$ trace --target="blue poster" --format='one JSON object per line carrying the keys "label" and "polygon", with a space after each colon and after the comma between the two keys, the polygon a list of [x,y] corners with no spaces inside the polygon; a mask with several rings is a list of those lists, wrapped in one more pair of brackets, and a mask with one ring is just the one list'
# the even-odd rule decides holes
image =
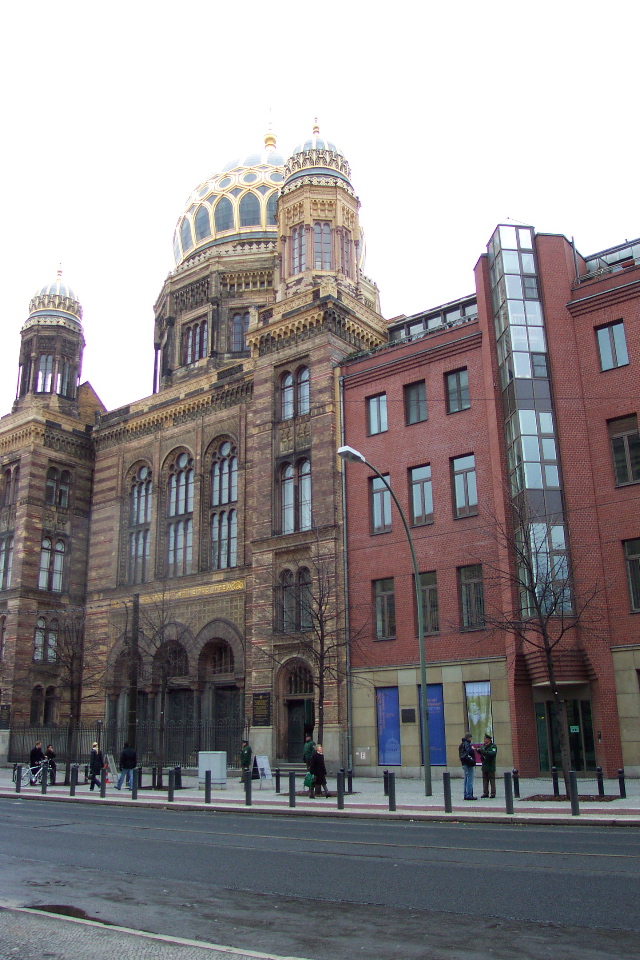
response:
{"label": "blue poster", "polygon": [[[427,684],[427,703],[430,761],[430,765],[446,765],[446,749],[443,696],[443,684]],[[418,695],[420,711],[421,741],[422,742],[421,687],[419,684],[418,689]]]}
{"label": "blue poster", "polygon": [[378,764],[384,766],[401,765],[400,727],[399,696],[398,687],[376,688],[377,725],[378,731]]}

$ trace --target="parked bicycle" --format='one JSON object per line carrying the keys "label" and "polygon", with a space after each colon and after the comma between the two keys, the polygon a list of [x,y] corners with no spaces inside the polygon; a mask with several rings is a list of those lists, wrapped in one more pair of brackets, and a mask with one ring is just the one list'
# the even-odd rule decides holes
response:
{"label": "parked bicycle", "polygon": [[[22,785],[41,785],[43,776],[49,777],[50,781],[53,774],[50,766],[49,761],[45,760],[40,762],[37,766],[31,767],[27,764],[22,767],[21,782]],[[15,783],[17,779],[17,764],[13,771],[13,782]]]}

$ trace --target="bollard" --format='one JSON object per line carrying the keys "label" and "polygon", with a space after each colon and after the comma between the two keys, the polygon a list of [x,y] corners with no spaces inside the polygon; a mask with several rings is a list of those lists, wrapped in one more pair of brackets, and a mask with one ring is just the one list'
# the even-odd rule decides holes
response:
{"label": "bollard", "polygon": [[151,789],[155,791],[157,784],[157,768],[154,766],[151,771],[152,777],[152,784]]}
{"label": "bollard", "polygon": [[605,796],[605,791],[603,777],[602,768],[597,766],[596,772],[596,776],[598,788],[598,794],[601,798]]}
{"label": "bollard", "polygon": [[559,792],[558,773],[557,769],[554,765],[551,769],[552,775],[552,780],[554,798],[559,796]]}
{"label": "bollard", "polygon": [[514,768],[512,772],[513,782],[513,794],[515,798],[520,799],[519,776],[518,770]]}
{"label": "bollard", "polygon": [[131,796],[132,800],[136,800],[138,796],[138,790],[140,785],[142,772],[141,768],[134,768],[132,772],[132,785]]}
{"label": "bollard", "polygon": [[23,769],[22,765],[17,765],[16,770],[16,784],[15,789],[16,793],[20,793],[22,784],[22,773]]}
{"label": "bollard", "polygon": [[139,776],[138,783],[138,789],[142,790],[143,788],[143,784],[142,780],[143,774],[143,770],[142,766],[139,766],[138,769]]}
{"label": "bollard", "polygon": [[389,789],[388,785],[389,771],[385,770],[383,773],[383,790],[384,796],[388,796]]}
{"label": "bollard", "polygon": [[507,771],[504,775],[505,803],[505,810],[507,814],[514,814],[512,781],[512,774]]}
{"label": "bollard", "polygon": [[344,774],[343,770],[340,770],[337,775],[337,808],[340,810],[344,809]]}
{"label": "bollard", "polygon": [[579,815],[579,802],[577,782],[577,776],[575,771],[569,771],[569,785],[571,808],[571,812],[573,816]]}
{"label": "bollard", "polygon": [[451,784],[451,774],[448,772],[443,772],[444,809],[446,813],[452,813]]}
{"label": "bollard", "polygon": [[105,799],[106,793],[106,785],[107,779],[106,772],[104,769],[101,771],[100,792],[100,797]]}
{"label": "bollard", "polygon": [[205,770],[205,803],[207,804],[211,803],[211,770]]}
{"label": "bollard", "polygon": [[78,768],[77,764],[71,767],[70,784],[70,795],[71,797],[75,796],[78,777]]}
{"label": "bollard", "polygon": [[156,784],[156,789],[163,790],[163,769],[161,765],[158,768],[158,772]]}
{"label": "bollard", "polygon": [[245,806],[252,806],[252,778],[248,770],[247,774],[244,779],[245,795]]}
{"label": "bollard", "polygon": [[89,782],[89,767],[87,763],[84,768],[84,783],[86,786]]}
{"label": "bollard", "polygon": [[618,775],[620,798],[622,799],[626,799],[626,790],[624,769],[620,768],[622,769],[618,769]]}
{"label": "bollard", "polygon": [[168,774],[168,802],[174,802],[175,786],[175,769],[169,769]]}
{"label": "bollard", "polygon": [[281,773],[280,768],[275,768],[274,772],[275,776],[275,793],[280,795],[280,781]]}
{"label": "bollard", "polygon": [[294,808],[296,804],[295,791],[295,777],[296,779],[295,771],[289,771],[289,806]]}
{"label": "bollard", "polygon": [[41,793],[45,795],[47,791],[48,773],[48,767],[41,767]]}
{"label": "bollard", "polygon": [[174,770],[175,774],[175,790],[182,789],[182,777],[181,766],[175,766]]}
{"label": "bollard", "polygon": [[353,794],[353,772],[350,768],[347,772],[347,792],[349,795]]}
{"label": "bollard", "polygon": [[396,802],[395,779],[395,772],[390,772],[388,775],[388,786],[389,808],[390,811],[396,811]]}

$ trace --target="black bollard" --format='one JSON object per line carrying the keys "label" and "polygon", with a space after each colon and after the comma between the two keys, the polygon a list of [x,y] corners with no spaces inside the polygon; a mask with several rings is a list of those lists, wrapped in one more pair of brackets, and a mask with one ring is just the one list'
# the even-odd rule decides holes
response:
{"label": "black bollard", "polygon": [[138,790],[140,786],[141,782],[142,768],[134,768],[132,772],[132,782],[131,799],[136,800],[138,796]]}
{"label": "black bollard", "polygon": [[252,806],[252,778],[248,770],[247,774],[244,779],[245,795],[245,806]]}
{"label": "black bollard", "polygon": [[621,800],[626,798],[626,790],[624,769],[620,768],[618,771],[619,791]]}
{"label": "black bollard", "polygon": [[396,811],[396,802],[395,779],[395,772],[390,772],[388,775],[388,787],[389,809],[391,811]]}
{"label": "black bollard", "polygon": [[571,812],[573,816],[579,815],[579,802],[577,782],[577,776],[575,771],[569,771],[569,787],[571,808]]}
{"label": "black bollard", "polygon": [[554,765],[551,769],[552,775],[552,782],[554,798],[559,796],[559,790],[558,773],[557,769]]}
{"label": "black bollard", "polygon": [[78,777],[78,767],[75,763],[71,768],[70,781],[70,795],[71,797],[75,796]]}
{"label": "black bollard", "polygon": [[295,782],[296,776],[295,771],[289,771],[289,806],[294,808],[296,804],[295,789]]}
{"label": "black bollard", "polygon": [[512,772],[513,782],[513,791],[514,797],[518,799],[520,798],[519,775],[518,770],[514,768]]}
{"label": "black bollard", "polygon": [[349,795],[353,794],[353,772],[350,768],[347,772],[347,792]]}
{"label": "black bollard", "polygon": [[107,778],[106,771],[104,768],[101,772],[100,793],[100,798],[105,798],[106,794],[106,786]]}
{"label": "black bollard", "polygon": [[182,774],[180,766],[174,766],[175,778],[175,790],[182,789]]}
{"label": "black bollard", "polygon": [[605,791],[603,778],[602,767],[597,767],[596,771],[596,775],[598,790],[598,794],[601,798],[605,796]]}
{"label": "black bollard", "polygon": [[156,784],[156,790],[163,790],[163,768],[160,764],[158,767],[158,772]]}
{"label": "black bollard", "polygon": [[450,813],[452,812],[451,783],[451,774],[448,772],[443,772],[443,781],[444,803],[445,812]]}
{"label": "black bollard", "polygon": [[275,793],[280,795],[280,781],[281,773],[280,768],[275,768],[274,772],[275,776]]}
{"label": "black bollard", "polygon": [[84,768],[84,783],[86,786],[89,782],[89,767],[87,763]]}
{"label": "black bollard", "polygon": [[211,770],[205,770],[205,803],[207,804],[211,803]]}
{"label": "black bollard", "polygon": [[389,790],[388,783],[389,773],[388,769],[383,772],[383,790],[384,796],[388,796]]}
{"label": "black bollard", "polygon": [[507,814],[514,814],[512,781],[512,774],[507,771],[504,775],[505,803],[505,810]]}
{"label": "black bollard", "polygon": [[337,775],[337,808],[340,810],[344,809],[344,771],[340,770]]}
{"label": "black bollard", "polygon": [[15,792],[20,794],[22,783],[22,773],[23,769],[22,765],[17,765],[16,770]]}
{"label": "black bollard", "polygon": [[154,790],[156,789],[157,781],[157,768],[154,766],[151,771],[152,777],[152,782],[151,789]]}
{"label": "black bollard", "polygon": [[48,773],[48,767],[41,767],[41,793],[45,795],[47,791]]}
{"label": "black bollard", "polygon": [[175,788],[175,769],[169,769],[168,774],[168,799],[169,803],[174,801]]}

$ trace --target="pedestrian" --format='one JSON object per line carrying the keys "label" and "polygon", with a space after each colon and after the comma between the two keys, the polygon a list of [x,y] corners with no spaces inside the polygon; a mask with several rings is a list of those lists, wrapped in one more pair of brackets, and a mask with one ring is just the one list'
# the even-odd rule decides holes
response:
{"label": "pedestrian", "polygon": [[49,778],[51,786],[56,784],[56,774],[57,766],[55,760],[56,755],[53,748],[52,744],[49,744],[46,749],[45,753],[45,757],[48,761],[50,774]]}
{"label": "pedestrian", "polygon": [[120,757],[120,774],[116,785],[116,789],[120,790],[122,786],[123,782],[126,776],[128,790],[133,788],[133,772],[136,766],[137,760],[136,750],[125,741]]}
{"label": "pedestrian", "polygon": [[248,740],[244,739],[242,743],[240,754],[241,774],[241,782],[246,783],[247,778],[251,766],[252,756],[252,749]]}
{"label": "pedestrian", "polygon": [[314,752],[316,749],[316,745],[312,738],[310,734],[306,734],[305,738],[305,742],[303,748],[302,757],[304,762],[306,763],[307,769],[309,769],[309,764]]}
{"label": "pedestrian", "polygon": [[92,748],[89,764],[90,776],[90,790],[93,791],[96,785],[100,788],[102,784],[102,780],[100,779],[100,775],[105,775],[104,770],[105,765],[103,755],[99,748],[98,743],[94,741]]}
{"label": "pedestrian", "polygon": [[463,768],[464,778],[464,800],[477,800],[473,794],[474,769],[476,764],[475,753],[471,742],[472,736],[468,730],[461,742],[459,749],[459,757]]}
{"label": "pedestrian", "polygon": [[314,798],[316,791],[324,790],[325,798],[330,796],[328,791],[326,779],[327,775],[325,762],[322,745],[318,744],[315,748],[309,762],[309,771],[313,776],[313,782],[310,787],[309,794],[310,798]]}
{"label": "pedestrian", "polygon": [[46,759],[44,752],[42,749],[42,745],[41,741],[37,741],[30,752],[30,759],[29,763],[30,767],[30,784],[35,785],[35,774],[37,773],[37,769],[42,761]]}
{"label": "pedestrian", "polygon": [[478,749],[481,757],[481,764],[483,788],[482,798],[495,798],[496,794],[496,784],[495,779],[497,747],[494,743],[490,734],[485,733],[483,745]]}

